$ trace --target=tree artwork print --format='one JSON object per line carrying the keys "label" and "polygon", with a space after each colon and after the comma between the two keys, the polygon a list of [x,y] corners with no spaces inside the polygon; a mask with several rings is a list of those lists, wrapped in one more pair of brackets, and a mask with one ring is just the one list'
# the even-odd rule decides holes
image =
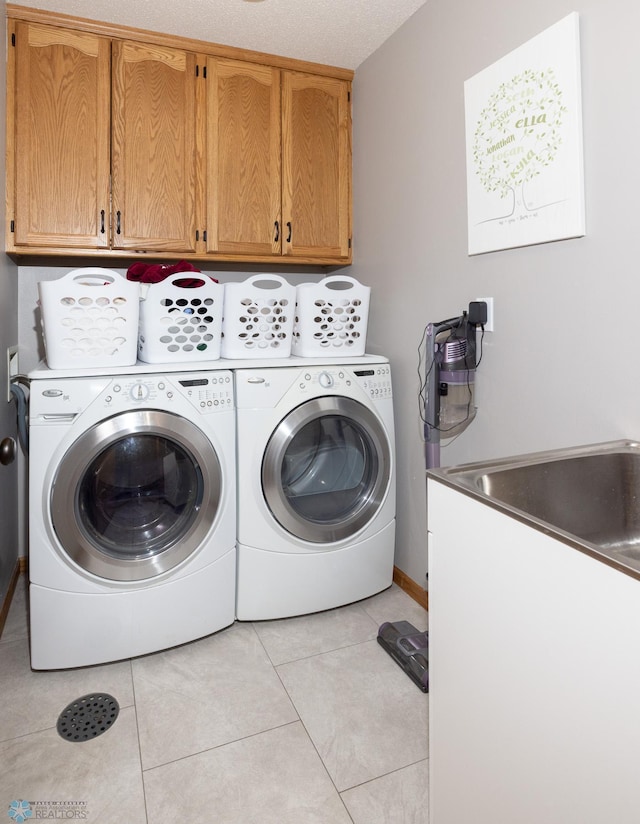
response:
{"label": "tree artwork print", "polygon": [[584,235],[584,208],[578,28],[578,14],[572,14],[523,46],[465,83],[469,241],[469,255]]}

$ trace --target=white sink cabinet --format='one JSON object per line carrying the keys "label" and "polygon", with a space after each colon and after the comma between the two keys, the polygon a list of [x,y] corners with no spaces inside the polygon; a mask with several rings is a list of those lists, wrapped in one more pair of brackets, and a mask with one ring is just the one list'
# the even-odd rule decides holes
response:
{"label": "white sink cabinet", "polygon": [[640,824],[640,581],[462,492],[428,478],[430,673],[430,824]]}

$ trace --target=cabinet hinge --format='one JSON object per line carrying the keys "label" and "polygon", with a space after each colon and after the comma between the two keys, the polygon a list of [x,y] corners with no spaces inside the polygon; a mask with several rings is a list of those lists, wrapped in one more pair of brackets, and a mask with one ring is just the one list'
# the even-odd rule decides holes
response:
{"label": "cabinet hinge", "polygon": [[10,222],[10,229],[11,233],[14,233],[15,231],[15,222],[16,221],[12,220]]}
{"label": "cabinet hinge", "polygon": [[12,33],[11,38],[11,44],[14,48],[16,44],[16,40],[15,33]]}
{"label": "cabinet hinge", "polygon": [[352,240],[350,237],[348,240],[348,248],[351,249],[352,245]]}
{"label": "cabinet hinge", "polygon": [[351,102],[351,91],[348,91],[347,96],[348,103],[349,102]]}

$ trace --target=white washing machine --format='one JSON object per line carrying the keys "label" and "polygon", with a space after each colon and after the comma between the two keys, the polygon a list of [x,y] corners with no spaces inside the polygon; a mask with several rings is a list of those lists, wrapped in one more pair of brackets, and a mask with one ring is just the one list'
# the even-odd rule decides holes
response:
{"label": "white washing machine", "polygon": [[235,422],[232,373],[228,370],[145,373],[136,368],[114,375],[47,377],[45,372],[32,373],[30,398],[29,545],[31,662],[33,669],[55,669],[91,665],[145,654],[199,638],[231,624],[235,617],[236,537]]}
{"label": "white washing machine", "polygon": [[311,364],[236,370],[238,509],[238,569],[236,615],[239,620],[271,619],[316,612],[359,600],[385,589],[392,584],[395,536],[395,465],[393,408],[390,366],[387,360],[365,355],[350,363]]}

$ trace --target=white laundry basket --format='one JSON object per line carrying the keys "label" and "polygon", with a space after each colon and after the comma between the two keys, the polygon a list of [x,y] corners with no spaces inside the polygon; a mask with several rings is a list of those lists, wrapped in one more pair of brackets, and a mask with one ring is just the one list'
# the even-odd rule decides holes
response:
{"label": "white laundry basket", "polygon": [[179,272],[156,284],[143,284],[141,288],[140,311],[138,338],[138,356],[141,361],[151,363],[217,360],[220,356],[224,287],[206,275],[189,272]]}
{"label": "white laundry basket", "polygon": [[53,369],[61,369],[109,366],[127,366],[135,364],[139,306],[139,284],[128,280],[115,271],[97,267],[74,269],[60,279],[38,282],[38,290],[47,365]]}
{"label": "white laundry basket", "polygon": [[365,351],[370,297],[370,289],[351,277],[337,275],[325,278],[321,282],[301,284],[297,287],[295,324],[293,333],[292,352],[295,356],[314,357],[328,354],[341,355],[363,355]]}
{"label": "white laundry basket", "polygon": [[268,274],[258,274],[240,283],[226,283],[225,288],[221,353],[223,358],[269,358],[290,357],[295,307],[296,289],[281,276]]}

